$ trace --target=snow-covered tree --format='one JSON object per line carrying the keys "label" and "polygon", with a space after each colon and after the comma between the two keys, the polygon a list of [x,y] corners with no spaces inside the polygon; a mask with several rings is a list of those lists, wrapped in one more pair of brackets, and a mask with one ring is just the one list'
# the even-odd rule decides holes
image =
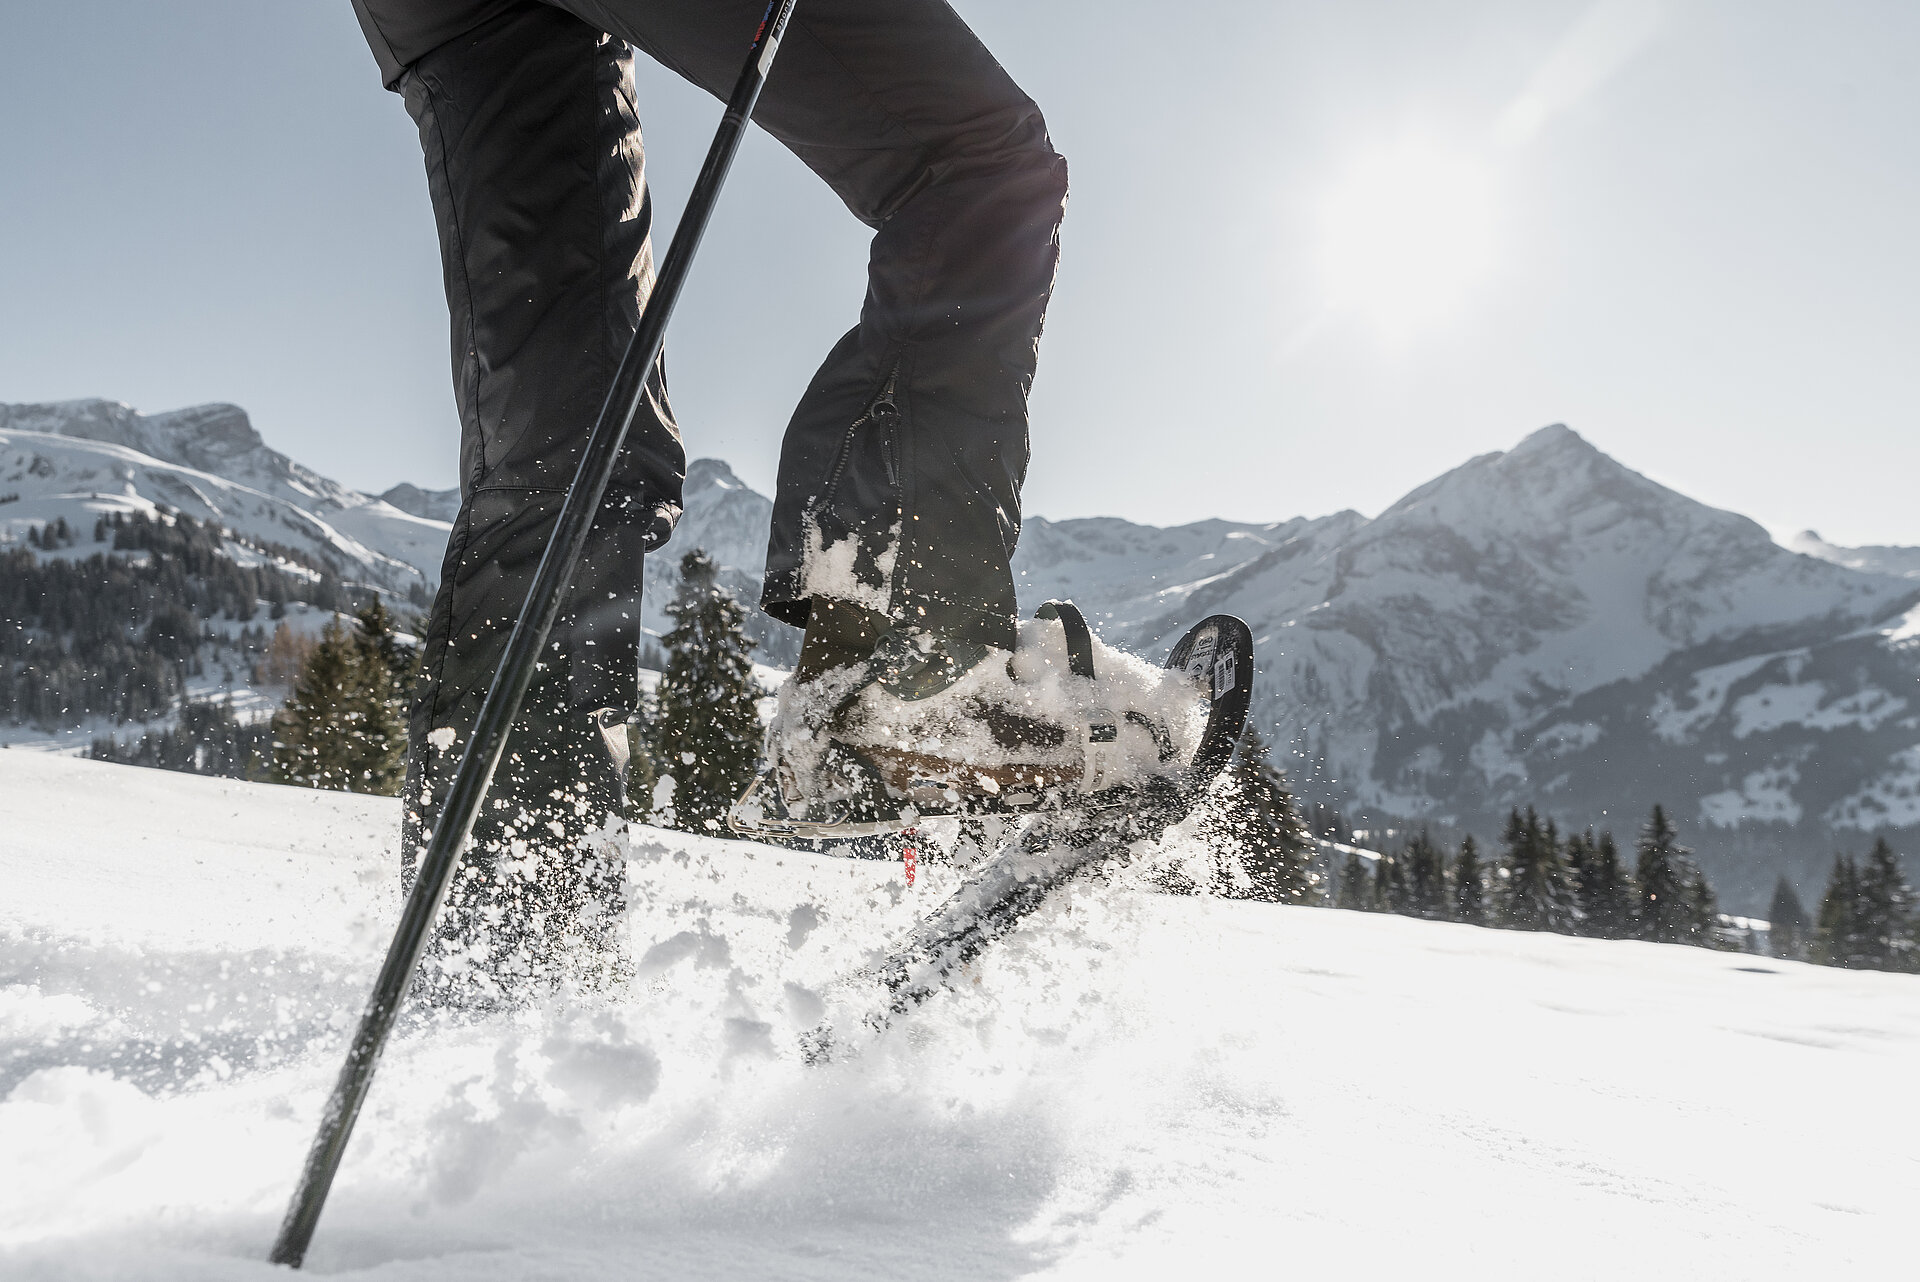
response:
{"label": "snow-covered tree", "polygon": [[717,567],[702,549],[694,549],[681,558],[682,589],[668,610],[676,625],[664,639],[669,657],[658,687],[652,761],[661,781],[654,792],[664,803],[655,814],[659,820],[686,830],[720,831],[727,808],[753,778],[763,738],[756,706],[760,693],[751,671],[750,644],[744,633],[745,611],[716,581]]}
{"label": "snow-covered tree", "polygon": [[1531,806],[1524,812],[1512,811],[1503,838],[1503,851],[1493,899],[1497,923],[1508,928],[1569,933],[1575,925],[1574,893],[1568,871],[1561,855],[1556,830],[1550,820],[1544,824]]}

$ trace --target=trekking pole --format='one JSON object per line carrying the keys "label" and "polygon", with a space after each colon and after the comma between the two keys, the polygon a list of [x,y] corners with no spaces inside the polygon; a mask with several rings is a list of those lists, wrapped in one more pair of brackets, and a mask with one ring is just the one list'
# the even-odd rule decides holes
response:
{"label": "trekking pole", "polygon": [[593,429],[451,785],[384,962],[329,1101],[269,1259],[296,1268],[301,1265],[383,1049],[438,913],[573,573],[661,348],[664,331],[795,6],[795,0],[770,0],[659,272]]}

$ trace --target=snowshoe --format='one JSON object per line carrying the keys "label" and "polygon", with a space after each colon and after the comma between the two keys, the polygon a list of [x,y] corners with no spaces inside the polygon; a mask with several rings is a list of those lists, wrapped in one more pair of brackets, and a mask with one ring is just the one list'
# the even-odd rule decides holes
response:
{"label": "snowshoe", "polygon": [[1115,836],[1150,836],[1183,817],[1230,757],[1244,724],[1252,685],[1252,640],[1245,623],[1229,615],[1210,616],[1184,635],[1161,670],[1098,642],[1071,602],[1043,604],[1004,664],[988,652],[957,653],[922,636],[891,633],[866,664],[807,683],[788,683],[770,736],[770,763],[731,809],[728,824],[742,835],[828,839],[898,832],[933,817],[1069,812]]}

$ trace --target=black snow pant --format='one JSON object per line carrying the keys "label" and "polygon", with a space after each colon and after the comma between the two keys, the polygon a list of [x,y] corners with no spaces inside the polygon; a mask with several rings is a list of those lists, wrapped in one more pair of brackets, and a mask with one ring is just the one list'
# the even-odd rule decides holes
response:
{"label": "black snow pant", "polygon": [[[875,233],[860,322],[836,344],[802,396],[783,441],[762,605],[775,618],[804,627],[814,594],[854,595],[907,625],[1010,648],[1016,607],[1010,569],[1028,453],[1026,400],[1055,269],[1067,174],[1037,109],[943,0],[800,0],[754,119],[816,172]],[[550,532],[574,465],[651,282],[650,225],[629,45],[724,98],[766,7],[758,0],[352,0],[388,87],[401,92],[419,128],[441,242],[462,434],[462,498],[426,635],[425,680],[411,720],[407,850],[420,848]],[[588,713],[636,704],[640,557],[666,540],[679,513],[685,455],[656,369],[539,680],[488,801],[463,877],[499,887],[514,841],[571,846],[617,802],[619,780]],[[548,938],[580,933],[575,885],[539,891]]]}

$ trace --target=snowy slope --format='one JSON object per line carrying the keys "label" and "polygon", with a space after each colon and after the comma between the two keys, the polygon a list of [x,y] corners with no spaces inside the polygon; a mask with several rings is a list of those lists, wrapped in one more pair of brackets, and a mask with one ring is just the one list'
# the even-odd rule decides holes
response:
{"label": "snowy slope", "polygon": [[344,577],[377,584],[404,595],[411,586],[436,583],[449,527],[337,484],[266,446],[240,407],[216,404],[145,416],[122,404],[98,399],[46,404],[0,404],[0,496],[19,495],[17,500],[0,506],[0,524],[18,538],[25,523],[41,523],[62,515],[84,535],[100,512],[150,510],[159,502],[247,534],[293,546],[339,566]]}
{"label": "snowy slope", "polygon": [[[392,1280],[616,1277],[894,1279],[1353,1277],[1785,1279],[1900,1276],[1910,1267],[1920,1116],[1907,1105],[1920,1059],[1920,982],[1678,948],[1511,934],[1347,913],[1155,896],[1120,885],[1081,888],[977,965],[967,983],[849,1063],[807,1070],[794,1057],[795,1030],[842,1000],[833,985],[951,884],[936,868],[907,890],[897,867],[640,830],[629,846],[637,891],[629,925],[645,979],[624,999],[445,1027],[413,1022],[389,1051],[308,1264],[316,1275]],[[267,1279],[264,1255],[396,905],[385,852],[394,803],[0,752],[7,835],[0,846],[0,1232],[0,1274],[20,1278]]]}
{"label": "snowy slope", "polygon": [[1920,548],[1915,547],[1878,545],[1858,547],[1846,547],[1826,542],[1816,531],[1806,530],[1796,535],[1786,543],[1792,550],[1851,568],[1879,574],[1889,574],[1911,579],[1920,579]]}

